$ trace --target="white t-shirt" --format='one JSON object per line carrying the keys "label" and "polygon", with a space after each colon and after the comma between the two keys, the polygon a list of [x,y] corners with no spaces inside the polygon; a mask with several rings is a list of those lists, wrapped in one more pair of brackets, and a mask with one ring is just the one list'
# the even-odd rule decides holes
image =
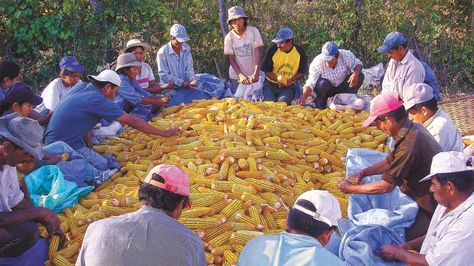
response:
{"label": "white t-shirt", "polygon": [[17,206],[23,199],[25,194],[20,190],[19,185],[16,167],[12,167],[8,165],[4,165],[1,169],[0,174],[0,212],[11,212],[13,207]]}
{"label": "white t-shirt", "polygon": [[449,114],[440,108],[438,108],[438,111],[429,119],[423,123],[424,126],[429,132],[436,140],[444,151],[456,151],[463,152],[464,144],[460,132],[454,124]]}
{"label": "white t-shirt", "polygon": [[426,254],[425,258],[429,265],[474,265],[472,258],[472,253],[474,249],[474,231],[472,227],[474,224],[474,193],[470,197],[455,209],[445,214],[446,206],[438,205],[431,220],[430,225],[420,251],[420,254]]}
{"label": "white t-shirt", "polygon": [[153,71],[150,65],[144,62],[142,63],[141,72],[136,76],[136,80],[141,87],[145,89],[149,87],[149,82],[155,80],[155,78],[153,72]]}
{"label": "white t-shirt", "polygon": [[[65,86],[61,78],[56,78],[48,84],[41,94],[41,96],[43,99],[43,103],[39,105],[36,109],[37,111],[41,111],[45,109],[49,109],[50,111],[54,111],[59,103],[61,102],[73,86],[69,87]],[[75,85],[83,83],[80,79]]]}
{"label": "white t-shirt", "polygon": [[[235,55],[237,64],[239,65],[240,69],[244,74],[248,76],[252,75],[255,69],[255,57],[254,48],[263,47],[263,41],[259,32],[256,28],[251,26],[247,26],[247,28],[243,35],[241,36],[237,34],[232,30],[226,35],[224,42],[224,54],[229,55]],[[232,79],[239,79],[238,75],[230,65],[229,70],[229,77]]]}

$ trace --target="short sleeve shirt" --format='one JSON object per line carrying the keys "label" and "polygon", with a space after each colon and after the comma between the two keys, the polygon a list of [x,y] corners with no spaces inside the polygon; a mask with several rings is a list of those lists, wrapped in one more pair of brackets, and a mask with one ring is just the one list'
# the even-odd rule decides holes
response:
{"label": "short sleeve shirt", "polygon": [[137,75],[136,80],[138,84],[139,84],[141,88],[145,89],[149,87],[149,82],[155,80],[155,75],[154,77],[153,71],[150,65],[144,62],[142,63],[141,72]]}
{"label": "short sleeve shirt", "polygon": [[[224,40],[224,54],[229,55],[235,55],[236,61],[240,69],[244,74],[248,76],[252,75],[255,69],[256,58],[255,57],[254,48],[263,47],[263,42],[260,33],[256,28],[248,25],[246,31],[241,36],[236,33],[232,30],[226,36]],[[230,65],[229,72],[229,77],[232,79],[238,79],[238,75]]]}
{"label": "short sleeve shirt", "polygon": [[[43,104],[45,108],[54,111],[59,103],[64,99],[66,95],[70,90],[73,86],[69,87],[65,86],[61,78],[57,78],[48,84],[48,85],[43,91],[41,95],[43,99]],[[80,81],[76,84],[80,84],[82,81],[78,80]]]}
{"label": "short sleeve shirt", "polygon": [[121,109],[109,99],[104,96],[95,86],[89,83],[86,87],[78,85],[78,89],[73,91],[58,105],[57,109],[53,114],[48,125],[45,136],[45,143],[48,144],[58,141],[63,141],[75,149],[80,148],[85,146],[84,142],[84,138],[87,132],[91,130],[101,119],[111,122],[115,120],[125,112]]}
{"label": "short sleeve shirt", "polygon": [[0,212],[11,212],[13,208],[19,204],[23,200],[24,196],[23,192],[20,189],[17,175],[17,171],[16,167],[12,167],[8,165],[4,165],[0,172]]}
{"label": "short sleeve shirt", "polygon": [[[382,179],[394,185],[400,186],[401,191],[415,199],[421,198],[427,195],[430,199],[430,204],[434,203],[434,199],[429,190],[430,182],[418,182],[423,178],[430,173],[432,157],[443,150],[436,141],[422,125],[417,124],[405,119],[400,130],[395,138],[395,149],[388,155],[387,159],[389,163],[389,167],[383,174]],[[419,206],[425,209],[433,211],[435,206]]]}
{"label": "short sleeve shirt", "polygon": [[119,89],[114,100],[113,101],[121,107],[125,106],[125,100],[135,106],[139,105],[142,99],[151,95],[152,94],[148,92],[141,87],[139,85],[136,80],[131,80],[126,76],[120,73],[121,83]]}
{"label": "short sleeve shirt", "polygon": [[460,133],[458,129],[455,125],[448,113],[440,108],[438,108],[437,112],[429,119],[423,123],[423,124],[429,132],[435,139],[440,144],[441,148],[445,151],[456,151],[463,152],[464,148],[464,144]]}
{"label": "short sleeve shirt", "polygon": [[399,62],[393,59],[390,59],[388,66],[386,70],[382,84],[382,92],[396,92],[403,96],[403,90],[412,84],[419,83],[423,83],[425,79],[425,72],[423,64],[415,57],[411,51],[408,51],[404,58]]}
{"label": "short sleeve shirt", "polygon": [[[287,80],[293,77],[295,74],[300,73],[304,74],[307,73],[308,69],[307,57],[302,47],[297,45],[293,45],[293,48],[288,52],[284,52],[279,49],[276,44],[273,44],[268,50],[266,55],[262,64],[262,69],[265,73],[270,72],[274,73],[277,76],[283,76]],[[275,82],[267,78],[271,82],[275,83]]]}

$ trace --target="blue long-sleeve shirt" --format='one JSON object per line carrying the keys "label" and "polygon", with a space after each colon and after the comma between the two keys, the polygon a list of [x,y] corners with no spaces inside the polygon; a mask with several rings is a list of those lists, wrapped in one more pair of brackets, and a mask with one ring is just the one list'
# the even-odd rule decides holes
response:
{"label": "blue long-sleeve shirt", "polygon": [[179,55],[175,53],[172,47],[171,42],[170,42],[160,48],[157,54],[158,73],[162,84],[168,83],[169,81],[174,80],[176,86],[182,86],[184,81],[190,81],[195,79],[195,74],[193,66],[193,61],[190,47],[187,43],[183,43],[183,45]]}

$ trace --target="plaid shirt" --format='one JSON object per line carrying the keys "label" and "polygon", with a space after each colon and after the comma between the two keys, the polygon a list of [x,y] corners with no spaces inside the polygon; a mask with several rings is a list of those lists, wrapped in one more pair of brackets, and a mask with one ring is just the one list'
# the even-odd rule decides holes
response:
{"label": "plaid shirt", "polygon": [[306,82],[305,86],[309,87],[313,89],[316,85],[317,81],[320,77],[328,80],[335,87],[339,86],[354,69],[358,65],[364,65],[351,51],[347,50],[339,49],[339,55],[337,63],[334,69],[330,68],[326,66],[324,61],[321,59],[321,55],[316,56],[310,66],[309,72],[309,76]]}

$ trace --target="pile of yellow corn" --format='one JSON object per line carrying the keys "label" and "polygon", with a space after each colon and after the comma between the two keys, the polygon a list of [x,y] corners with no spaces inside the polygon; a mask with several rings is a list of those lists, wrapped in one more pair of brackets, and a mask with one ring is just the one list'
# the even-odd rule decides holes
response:
{"label": "pile of yellow corn", "polygon": [[73,208],[65,210],[60,216],[62,230],[67,233],[67,244],[57,252],[57,240],[53,240],[50,250],[50,261],[57,265],[68,265],[75,261],[88,224],[99,219],[135,211],[140,207],[138,200],[138,186],[152,167],[159,164],[170,164],[178,166],[189,174],[192,208],[183,212],[179,221],[195,232],[202,239],[208,265],[234,265],[245,244],[252,238],[259,235],[281,232],[285,229],[288,211],[301,193],[313,189],[328,190],[338,198],[344,215],[347,209],[347,196],[336,189],[336,182],[344,176],[344,157],[349,148],[363,147],[386,151],[386,135],[372,127],[365,129],[360,126],[368,115],[364,113],[357,114],[350,110],[339,112],[291,106],[282,103],[264,102],[256,103],[235,99],[197,101],[185,106],[176,106],[165,109],[151,124],[158,128],[179,127],[185,132],[181,135],[167,138],[148,135],[129,128],[117,139],[108,141],[107,145],[95,146],[96,150],[104,154],[111,153],[123,164],[123,170],[115,175],[112,179],[84,198]]}

